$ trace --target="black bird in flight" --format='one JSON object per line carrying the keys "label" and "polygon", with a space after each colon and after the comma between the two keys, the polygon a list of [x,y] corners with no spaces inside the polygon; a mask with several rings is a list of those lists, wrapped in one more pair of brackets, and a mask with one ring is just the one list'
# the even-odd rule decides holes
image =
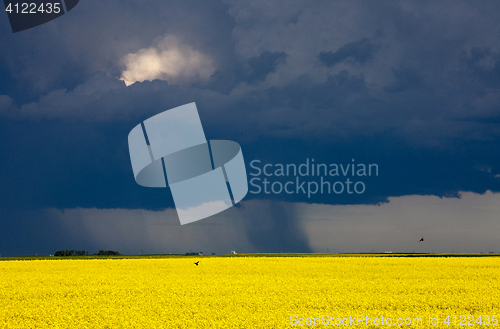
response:
{"label": "black bird in flight", "polygon": [[199,261],[198,261],[194,263],[197,267],[199,265]]}
{"label": "black bird in flight", "polygon": [[418,241],[421,242],[425,241],[424,240],[424,238],[422,238]]}

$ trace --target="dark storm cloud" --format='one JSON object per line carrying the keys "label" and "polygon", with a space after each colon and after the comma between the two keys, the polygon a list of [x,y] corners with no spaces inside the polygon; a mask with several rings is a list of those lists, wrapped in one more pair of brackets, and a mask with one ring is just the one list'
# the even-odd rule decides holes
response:
{"label": "dark storm cloud", "polygon": [[253,85],[257,84],[266,80],[267,76],[272,73],[276,72],[279,66],[285,64],[288,56],[285,52],[274,52],[266,51],[258,56],[252,57],[241,63],[238,63],[231,67],[225,67],[222,69],[218,70],[212,75],[209,87],[222,93],[227,94],[236,87],[239,83],[245,83]]}
{"label": "dark storm cloud", "polygon": [[[288,201],[336,204],[385,202],[389,196],[412,194],[432,194],[440,196],[458,196],[460,190],[482,193],[489,189],[498,192],[498,152],[487,151],[499,146],[497,140],[484,141],[498,134],[498,124],[453,117],[446,121],[440,115],[448,105],[442,103],[441,110],[424,106],[451,101],[431,95],[415,97],[407,106],[415,112],[404,111],[400,103],[414,97],[408,88],[405,98],[383,99],[373,96],[363,77],[343,71],[318,84],[302,80],[280,88],[273,87],[257,93],[253,91],[242,97],[233,97],[195,88],[184,88],[161,81],[137,83],[128,87],[118,80],[99,73],[72,91],[55,91],[35,103],[9,108],[4,114],[11,118],[2,128],[3,152],[9,156],[3,161],[2,200],[7,208],[14,205],[33,209],[46,207],[67,208],[77,207],[162,209],[173,205],[168,190],[142,188],[134,183],[130,169],[126,136],[136,123],[166,109],[193,101],[197,102],[207,139],[235,139],[243,146],[246,162],[257,159],[265,163],[304,163],[307,158],[315,158],[317,163],[350,163],[351,159],[364,163],[377,163],[380,167],[380,178],[367,178],[368,189],[362,196],[319,195],[310,200],[303,195],[249,194],[247,198],[268,198]],[[478,165],[493,168],[490,173],[478,170]],[[25,121],[18,118],[33,118],[39,121]],[[27,170],[35,162],[35,169]]]}
{"label": "dark storm cloud", "polygon": [[0,72],[2,76],[0,83],[0,94],[5,94],[4,90],[12,90],[16,99],[24,104],[27,95],[36,98],[53,90],[66,88],[70,90],[83,83],[98,71],[118,79],[123,69],[122,58],[128,54],[150,46],[165,35],[174,35],[182,41],[208,54],[218,62],[228,63],[233,60],[232,51],[233,44],[230,33],[235,21],[227,15],[225,5],[218,2],[190,1],[178,2],[152,1],[146,5],[140,1],[100,1],[90,0],[81,3],[69,13],[58,19],[35,28],[14,34],[10,32],[7,17],[2,17],[0,28],[2,32],[0,40]]}
{"label": "dark storm cloud", "polygon": [[286,63],[287,54],[283,52],[272,52],[266,51],[259,55],[251,58],[247,60],[249,68],[242,80],[251,83],[261,82],[265,80],[268,74],[276,71],[278,65]]}
{"label": "dark storm cloud", "polygon": [[479,83],[482,88],[493,88],[497,89],[500,88],[500,53],[492,52],[489,47],[481,48],[475,47],[470,50],[470,55],[463,51],[462,59],[466,67],[466,71],[469,73],[471,78],[477,80],[473,82]]}
{"label": "dark storm cloud", "polygon": [[373,54],[381,46],[373,44],[369,39],[365,38],[361,40],[356,42],[351,42],[341,46],[338,50],[333,53],[332,51],[322,51],[318,56],[320,62],[328,67],[332,67],[339,63],[346,61],[350,61],[354,63],[364,64],[368,61],[373,58]]}
{"label": "dark storm cloud", "polygon": [[393,69],[393,73],[396,80],[391,84],[385,87],[384,86],[384,91],[388,93],[396,93],[404,91],[411,88],[417,88],[423,85],[423,79],[418,70],[403,66],[397,69]]}
{"label": "dark storm cloud", "polygon": [[[0,19],[0,29],[9,31],[0,36],[0,203],[3,223],[9,223],[2,239],[36,227],[28,217],[46,208],[112,208],[160,210],[174,205],[168,189],[147,189],[134,183],[127,146],[127,134],[137,123],[165,110],[196,101],[207,139],[233,139],[241,144],[246,163],[256,158],[265,163],[302,163],[309,157],[319,163],[349,163],[353,158],[358,162],[379,164],[380,176],[366,179],[367,191],[362,196],[320,195],[311,200],[299,195],[249,194],[246,199],[269,199],[290,202],[337,204],[375,204],[387,202],[388,197],[414,194],[456,198],[463,190],[483,194],[486,190],[499,191],[500,158],[500,25],[497,3],[437,2],[372,3],[360,5],[356,2],[297,2],[286,6],[278,2],[152,2],[110,1],[84,1],[64,17],[40,27],[13,35],[5,21]],[[166,76],[160,80],[137,82],[127,87],[119,80],[124,69],[122,59],[143,49],[152,49],[168,36],[174,36],[183,45],[211,60],[216,73],[206,81],[190,80],[178,86]],[[308,242],[292,208],[271,207],[258,209],[237,209],[248,212],[261,229],[246,227],[248,236],[258,251],[308,251]],[[44,243],[57,238],[57,233],[50,233]],[[39,220],[49,221],[46,213]]]}

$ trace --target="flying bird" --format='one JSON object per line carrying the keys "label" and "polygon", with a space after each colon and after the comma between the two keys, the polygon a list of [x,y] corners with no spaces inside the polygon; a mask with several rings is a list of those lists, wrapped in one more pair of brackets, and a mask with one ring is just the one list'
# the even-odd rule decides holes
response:
{"label": "flying bird", "polygon": [[425,241],[424,240],[424,238],[422,238],[418,241],[421,242]]}
{"label": "flying bird", "polygon": [[199,261],[198,261],[194,263],[197,267],[199,265]]}

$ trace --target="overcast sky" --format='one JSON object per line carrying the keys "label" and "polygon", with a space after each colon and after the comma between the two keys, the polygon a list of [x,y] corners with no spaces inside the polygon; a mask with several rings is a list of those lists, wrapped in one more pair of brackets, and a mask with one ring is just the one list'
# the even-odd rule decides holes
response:
{"label": "overcast sky", "polygon": [[[0,255],[48,255],[62,249],[88,250],[111,249],[125,253],[246,252],[500,252],[500,214],[500,72],[500,7],[496,1],[467,2],[463,1],[180,1],[84,0],[65,15],[43,25],[13,34],[6,14],[0,15]],[[320,194],[248,193],[241,205],[193,224],[180,226],[169,189],[144,188],[135,183],[128,153],[127,135],[134,126],[157,113],[195,101],[207,139],[228,139],[241,144],[249,179],[255,177],[250,162],[259,159],[261,168],[266,164],[301,164],[307,161],[328,164],[378,164],[378,175],[350,178],[364,183],[364,193]],[[284,183],[297,177],[271,177],[267,179]],[[345,177],[326,177],[330,182],[345,181]],[[320,179],[300,176],[307,182]]]}

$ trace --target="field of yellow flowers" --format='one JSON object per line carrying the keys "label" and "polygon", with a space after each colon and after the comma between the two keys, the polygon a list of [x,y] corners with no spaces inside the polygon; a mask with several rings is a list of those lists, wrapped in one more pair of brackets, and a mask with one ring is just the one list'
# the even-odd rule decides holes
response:
{"label": "field of yellow flowers", "polygon": [[233,328],[348,327],[457,328],[470,327],[499,328],[498,319],[500,300],[500,258],[495,257],[224,257],[194,257],[163,258],[0,261],[0,328]]}

